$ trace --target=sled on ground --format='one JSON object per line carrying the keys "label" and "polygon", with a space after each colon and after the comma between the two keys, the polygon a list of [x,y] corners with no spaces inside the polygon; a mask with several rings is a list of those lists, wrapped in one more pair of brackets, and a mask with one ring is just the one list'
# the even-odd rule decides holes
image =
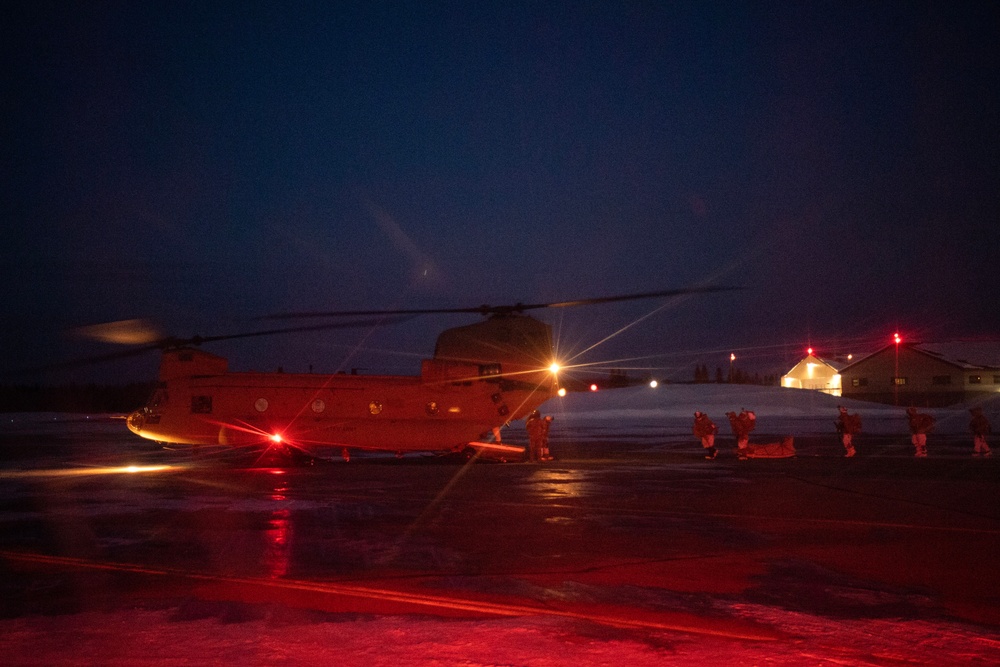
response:
{"label": "sled on ground", "polygon": [[778,442],[762,444],[747,444],[746,451],[742,453],[747,458],[788,458],[796,456],[793,436],[787,436]]}

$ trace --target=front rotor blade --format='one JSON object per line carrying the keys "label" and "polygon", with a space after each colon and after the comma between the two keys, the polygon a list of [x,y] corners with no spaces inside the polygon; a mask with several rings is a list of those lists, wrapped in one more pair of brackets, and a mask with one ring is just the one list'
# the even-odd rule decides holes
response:
{"label": "front rotor blade", "polygon": [[80,368],[141,356],[150,352],[178,348],[228,340],[312,331],[367,327],[397,323],[410,319],[406,317],[398,317],[392,318],[380,317],[369,319],[281,328],[212,336],[194,336],[186,338],[167,337],[136,347],[74,360],[21,369],[16,374],[28,374],[46,371],[65,370]]}

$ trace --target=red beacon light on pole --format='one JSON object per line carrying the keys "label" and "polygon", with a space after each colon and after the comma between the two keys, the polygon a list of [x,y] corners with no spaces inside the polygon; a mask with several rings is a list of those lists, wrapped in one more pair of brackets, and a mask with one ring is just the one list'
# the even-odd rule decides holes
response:
{"label": "red beacon light on pole", "polygon": [[807,354],[811,356],[811,354],[812,356],[814,351],[812,347],[808,347],[810,348],[807,348]]}
{"label": "red beacon light on pole", "polygon": [[898,333],[894,333],[893,339],[895,344],[900,344],[902,339]]}

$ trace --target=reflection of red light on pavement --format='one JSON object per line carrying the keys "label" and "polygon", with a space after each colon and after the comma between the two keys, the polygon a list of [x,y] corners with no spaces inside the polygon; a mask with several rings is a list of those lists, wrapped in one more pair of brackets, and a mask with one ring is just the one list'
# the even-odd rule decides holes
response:
{"label": "reflection of red light on pavement", "polygon": [[290,510],[282,509],[274,512],[269,522],[269,526],[265,533],[267,541],[264,558],[268,573],[271,578],[277,578],[286,576],[290,562],[291,539]]}

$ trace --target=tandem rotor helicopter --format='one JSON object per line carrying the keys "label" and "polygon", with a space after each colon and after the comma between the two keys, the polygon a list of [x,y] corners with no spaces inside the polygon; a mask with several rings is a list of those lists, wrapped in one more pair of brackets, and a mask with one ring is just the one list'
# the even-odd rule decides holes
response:
{"label": "tandem rotor helicopter", "polygon": [[[419,452],[502,458],[522,453],[522,448],[501,443],[501,427],[526,416],[558,393],[559,385],[551,326],[525,313],[537,309],[574,307],[621,301],[660,298],[733,289],[724,287],[698,287],[559,302],[464,308],[315,312],[267,316],[273,320],[332,320],[336,322],[221,336],[182,339],[166,338],[118,354],[106,355],[101,360],[161,350],[158,383],[147,405],[127,416],[127,426],[137,436],[165,444],[288,447],[307,452],[314,448],[336,448],[347,461],[353,449],[401,454]],[[229,371],[227,359],[198,349],[201,344],[228,339],[359,325],[340,318],[428,315],[444,313],[482,314],[484,321],[445,330],[438,336],[433,357],[422,361],[420,375],[262,373]]]}

